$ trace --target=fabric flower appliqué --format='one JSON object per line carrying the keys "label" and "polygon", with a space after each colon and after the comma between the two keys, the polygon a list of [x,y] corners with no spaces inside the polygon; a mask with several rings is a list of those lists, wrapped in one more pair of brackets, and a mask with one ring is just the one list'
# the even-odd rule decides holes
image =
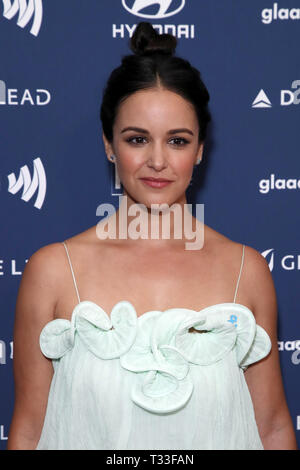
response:
{"label": "fabric flower appliqu\u00e9", "polygon": [[268,355],[271,349],[271,341],[263,328],[257,325],[251,311],[241,304],[229,303],[216,304],[198,311],[181,308],[174,308],[164,311],[149,311],[138,317],[134,306],[126,300],[118,302],[113,308],[109,316],[99,305],[89,301],[82,301],[74,308],[71,320],[57,319],[46,324],[40,335],[40,349],[46,357],[56,360],[71,352],[79,337],[85,348],[98,358],[106,360],[119,358],[121,367],[136,374],[130,397],[134,403],[148,411],[159,414],[173,412],[183,408],[193,394],[193,384],[190,372],[191,364],[206,367],[224,359],[228,353],[234,349],[237,363],[240,368],[244,369]]}
{"label": "fabric flower appliqu\u00e9", "polygon": [[199,312],[181,308],[170,309],[164,312],[152,311],[139,317],[137,337],[133,345],[120,359],[121,366],[126,369],[138,374],[137,380],[132,390],[131,398],[139,406],[153,413],[165,413],[177,411],[187,403],[193,392],[193,384],[189,375],[190,363],[202,366],[209,366],[214,363],[221,360],[234,348],[238,365],[244,369],[250,364],[259,360],[270,352],[271,345],[268,335],[262,328],[256,325],[252,312],[246,307],[239,304],[226,303],[205,308]]}
{"label": "fabric flower appliqu\u00e9", "polygon": [[53,359],[59,359],[73,348],[77,333],[88,350],[101,359],[109,359],[118,358],[128,350],[134,342],[137,331],[137,318],[135,309],[129,302],[125,301],[118,302],[113,308],[110,316],[99,306],[93,302],[87,301],[82,301],[77,305],[73,311],[71,321],[63,319],[56,319],[48,323],[43,329],[40,336],[40,346],[41,350],[46,357]]}

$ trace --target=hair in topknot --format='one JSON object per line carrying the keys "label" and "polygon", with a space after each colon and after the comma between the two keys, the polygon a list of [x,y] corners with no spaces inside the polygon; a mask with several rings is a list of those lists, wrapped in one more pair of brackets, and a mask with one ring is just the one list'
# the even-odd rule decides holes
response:
{"label": "hair in topknot", "polygon": [[130,44],[130,48],[134,54],[139,55],[147,55],[155,53],[162,53],[168,55],[173,55],[176,49],[177,43],[177,39],[173,36],[169,34],[158,34],[151,24],[147,22],[140,22],[137,26],[131,39]]}
{"label": "hair in topknot", "polygon": [[104,91],[100,114],[104,134],[110,143],[113,139],[113,128],[120,104],[131,95],[138,91],[152,89],[159,86],[176,93],[191,103],[194,107],[199,124],[199,141],[203,141],[206,136],[207,125],[211,118],[208,108],[209,94],[198,70],[191,65],[189,61],[174,55],[178,39],[169,34],[158,34],[152,25],[146,22],[140,22],[136,28],[130,42],[130,47],[133,53],[122,58],[121,65],[112,71]]}

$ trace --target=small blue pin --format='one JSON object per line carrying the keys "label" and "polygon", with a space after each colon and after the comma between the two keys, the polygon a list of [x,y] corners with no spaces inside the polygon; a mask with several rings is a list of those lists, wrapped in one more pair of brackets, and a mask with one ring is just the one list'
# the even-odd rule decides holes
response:
{"label": "small blue pin", "polygon": [[238,319],[236,315],[231,315],[229,320],[227,321],[231,323],[235,326],[236,328],[237,326],[237,319]]}

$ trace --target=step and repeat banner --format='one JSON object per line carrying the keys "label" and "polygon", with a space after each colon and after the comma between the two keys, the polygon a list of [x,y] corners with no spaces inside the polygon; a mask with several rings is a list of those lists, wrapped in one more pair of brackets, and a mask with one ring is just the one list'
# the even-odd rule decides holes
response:
{"label": "step and repeat banner", "polygon": [[64,240],[96,224],[100,220],[96,213],[99,204],[108,203],[118,207],[122,187],[113,165],[107,161],[101,137],[102,132],[99,114],[103,88],[111,71],[129,51],[128,43],[138,21],[150,21],[160,33],[173,33],[178,39],[177,54],[188,59],[199,69],[210,94],[210,108],[212,119],[205,145],[203,162],[197,166],[187,193],[189,203],[204,203],[204,222],[231,239],[257,249],[267,260],[276,288],[278,304],[278,345],[287,400],[299,444],[300,438],[300,171],[299,144],[300,110],[300,0],[247,0],[0,0],[0,196],[1,218],[0,245],[0,297],[1,301],[0,332],[0,448],[5,449],[14,404],[13,359],[13,331],[15,304],[22,272],[29,257],[42,246]]}

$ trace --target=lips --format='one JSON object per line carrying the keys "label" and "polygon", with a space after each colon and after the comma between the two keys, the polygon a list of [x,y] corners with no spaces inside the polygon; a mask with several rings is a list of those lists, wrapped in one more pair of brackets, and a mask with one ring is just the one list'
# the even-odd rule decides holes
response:
{"label": "lips", "polygon": [[144,178],[140,178],[140,179],[145,180],[157,182],[171,182],[171,180],[163,178],[146,177],[145,177]]}
{"label": "lips", "polygon": [[152,188],[163,188],[166,186],[167,186],[172,183],[172,181],[164,178],[159,178],[150,177],[146,178],[140,178],[141,181],[146,185]]}

